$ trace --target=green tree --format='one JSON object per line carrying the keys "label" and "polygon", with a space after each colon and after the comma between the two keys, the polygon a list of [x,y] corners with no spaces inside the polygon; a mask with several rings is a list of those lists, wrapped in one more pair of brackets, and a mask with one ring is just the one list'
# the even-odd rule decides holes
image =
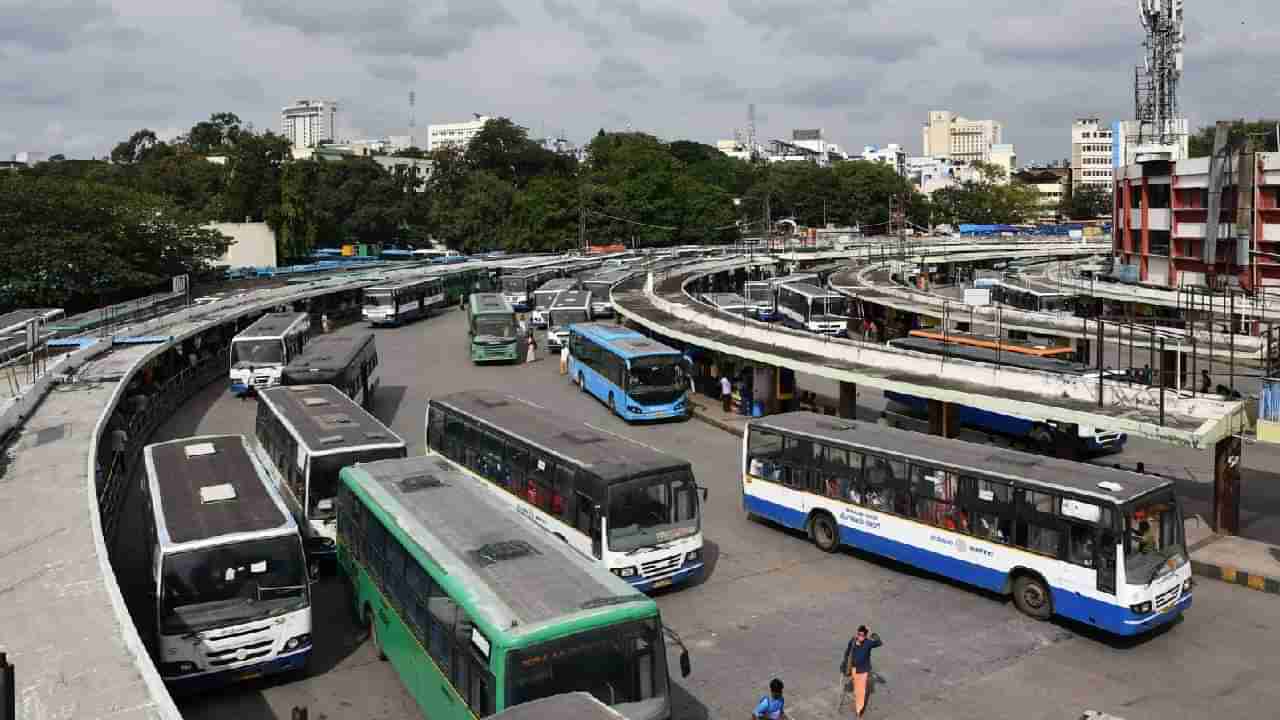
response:
{"label": "green tree", "polygon": [[415,146],[411,146],[392,153],[392,157],[398,157],[414,159],[425,159],[429,157],[429,154],[424,150]]}
{"label": "green tree", "polygon": [[148,129],[143,129],[134,133],[127,139],[117,144],[111,152],[111,159],[113,163],[130,164],[142,162],[158,146],[162,145],[153,131]]}
{"label": "green tree", "polygon": [[[1255,121],[1246,121],[1242,119],[1232,124],[1228,135],[1230,143],[1234,143],[1236,147],[1242,147],[1246,138],[1254,138],[1256,152],[1275,152],[1279,149],[1276,142],[1280,139],[1277,127],[1280,123],[1278,119],[1263,119]],[[1206,125],[1189,136],[1189,157],[1204,157],[1212,155],[1213,146],[1216,129],[1216,125]]]}
{"label": "green tree", "polygon": [[1082,184],[1073,189],[1069,196],[1064,196],[1059,207],[1059,213],[1065,217],[1075,220],[1084,220],[1110,216],[1112,212],[1113,199],[1108,186]]}
{"label": "green tree", "polygon": [[264,221],[280,197],[280,180],[285,162],[292,156],[288,139],[268,131],[262,134],[240,133],[234,144],[227,149],[227,179],[218,204],[219,219],[227,222]]}
{"label": "green tree", "polygon": [[186,137],[187,143],[194,152],[205,154],[215,154],[224,150],[226,146],[235,144],[241,132],[241,119],[233,113],[227,112],[221,112],[212,114],[209,120],[200,122],[193,126]]}

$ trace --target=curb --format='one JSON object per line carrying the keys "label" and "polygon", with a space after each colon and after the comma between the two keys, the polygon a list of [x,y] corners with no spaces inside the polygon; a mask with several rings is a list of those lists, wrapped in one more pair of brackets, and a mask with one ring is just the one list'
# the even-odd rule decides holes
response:
{"label": "curb", "polygon": [[1192,566],[1193,574],[1208,578],[1238,585],[1265,593],[1280,594],[1280,580],[1256,574],[1252,574],[1229,566],[1221,566],[1192,559]]}
{"label": "curb", "polygon": [[736,437],[741,437],[742,431],[719,419],[703,414],[701,405],[693,404],[691,416],[707,424],[717,428]]}

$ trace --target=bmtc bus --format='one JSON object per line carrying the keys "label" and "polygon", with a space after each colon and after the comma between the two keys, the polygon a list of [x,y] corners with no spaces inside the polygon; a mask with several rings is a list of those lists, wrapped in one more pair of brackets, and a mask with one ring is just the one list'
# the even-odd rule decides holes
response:
{"label": "bmtc bus", "polygon": [[596,323],[574,324],[570,329],[568,370],[570,378],[585,393],[589,393],[608,405],[611,411],[627,421],[678,418],[686,417],[688,413],[688,382],[682,353],[630,329]]}
{"label": "bmtc bus", "polygon": [[321,335],[310,342],[299,357],[285,367],[282,376],[283,385],[308,385],[325,384],[334,386],[358,404],[367,409],[372,407],[373,396],[381,381],[377,373],[378,359],[375,337],[370,331],[352,335]]}
{"label": "bmtc bus", "polygon": [[513,309],[499,293],[478,293],[470,296],[468,310],[468,329],[471,359],[474,363],[500,361],[515,361],[519,359],[519,327]]}
{"label": "bmtc bus", "polygon": [[546,335],[546,342],[549,349],[559,350],[568,340],[570,327],[575,324],[588,322],[591,318],[591,309],[593,302],[593,296],[591,292],[583,290],[569,290],[559,293],[548,312],[548,329]]}
{"label": "bmtc bus", "polygon": [[885,556],[943,576],[1013,597],[1017,609],[1034,618],[1047,619],[1055,614],[1120,635],[1137,635],[1174,620],[1191,605],[1191,569],[1184,537],[1182,510],[1171,480],[801,412],[750,421],[745,433],[742,453],[744,510],[748,513],[809,534],[819,549],[832,552],[842,544]]}
{"label": "bmtc bus", "polygon": [[429,401],[427,420],[427,448],[483,479],[511,507],[563,541],[583,557],[599,563],[640,590],[652,590],[695,580],[703,571],[700,501],[707,494],[694,481],[690,463],[627,439],[604,432],[515,397],[486,389],[452,394]]}
{"label": "bmtc bus", "polygon": [[393,284],[372,286],[364,290],[363,318],[372,325],[398,325],[411,320],[429,315],[431,311],[444,305],[445,301],[445,292],[442,279],[438,277],[427,277],[409,280]]}
{"label": "bmtc bus", "polygon": [[757,281],[748,281],[744,283],[743,293],[748,302],[753,316],[764,322],[771,322],[776,318],[777,308],[777,288],[782,284],[794,282],[813,282],[818,279],[815,274],[803,273],[783,276]]}
{"label": "bmtc bus", "polygon": [[534,292],[534,305],[531,315],[531,322],[537,329],[545,329],[548,324],[546,313],[557,297],[562,291],[579,289],[580,284],[577,279],[570,277],[566,278],[555,278],[547,281]]}
{"label": "bmtc bus", "polygon": [[154,605],[155,632],[150,646],[163,681],[182,691],[306,668],[312,647],[312,623],[308,568],[298,527],[270,478],[263,460],[240,435],[208,435],[151,444],[144,448],[146,506],[152,511],[147,515],[146,556],[151,562],[148,597]]}
{"label": "bmtc bus", "polygon": [[[406,444],[388,428],[332,385],[304,385],[277,388],[261,393],[255,426],[256,439],[272,464],[273,479],[283,488],[283,496],[301,527],[314,556],[326,549],[331,555],[335,529],[334,501],[339,483],[338,474],[344,466],[375,460],[406,457]],[[320,547],[327,541],[327,548]]]}
{"label": "bmtc bus", "polygon": [[849,298],[836,292],[806,283],[787,283],[779,286],[777,296],[777,314],[785,325],[815,333],[836,336],[845,335],[848,326]]}
{"label": "bmtc bus", "polygon": [[634,274],[634,270],[626,269],[616,269],[597,272],[582,279],[582,286],[593,294],[591,308],[593,318],[610,317],[614,316],[614,311],[611,300],[611,291],[613,286]]}
{"label": "bmtc bus", "polygon": [[[664,628],[656,603],[537,527],[483,485],[432,455],[362,464],[343,469],[338,506],[338,558],[357,620],[365,625],[378,658],[389,661],[426,719],[435,720],[472,720],[521,704],[569,692],[586,691],[628,719],[669,719],[671,703],[664,634],[683,647],[677,636]],[[688,675],[688,654],[683,650],[680,670]]]}
{"label": "bmtc bus", "polygon": [[534,303],[534,291],[547,280],[557,277],[557,271],[552,268],[540,268],[504,275],[500,280],[503,298],[518,312],[526,312],[532,308]]}
{"label": "bmtc bus", "polygon": [[230,389],[233,394],[242,396],[264,388],[273,387],[280,384],[284,366],[300,354],[311,335],[311,317],[305,313],[267,313],[236,335],[231,341],[229,362]]}

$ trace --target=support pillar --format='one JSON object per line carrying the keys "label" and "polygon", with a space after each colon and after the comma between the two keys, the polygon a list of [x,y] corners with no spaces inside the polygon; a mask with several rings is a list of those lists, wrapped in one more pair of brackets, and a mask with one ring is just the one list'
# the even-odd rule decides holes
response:
{"label": "support pillar", "polygon": [[840,418],[847,419],[856,419],[857,388],[855,383],[843,381],[839,382],[839,401],[838,414]]}
{"label": "support pillar", "polygon": [[930,399],[929,404],[929,433],[947,438],[956,438],[959,433],[959,407],[952,403]]}
{"label": "support pillar", "polygon": [[1216,533],[1238,535],[1240,515],[1240,477],[1241,441],[1238,436],[1228,436],[1215,443],[1214,452],[1213,526]]}

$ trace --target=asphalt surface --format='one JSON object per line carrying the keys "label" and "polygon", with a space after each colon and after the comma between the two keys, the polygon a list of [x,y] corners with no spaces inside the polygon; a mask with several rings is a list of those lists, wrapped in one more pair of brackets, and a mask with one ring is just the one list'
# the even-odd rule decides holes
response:
{"label": "asphalt surface", "polygon": [[[682,634],[691,649],[694,673],[686,679],[672,678],[675,718],[744,718],[773,676],[786,681],[789,713],[796,720],[849,716],[847,707],[837,715],[836,669],[848,635],[864,622],[882,635],[886,646],[876,653],[875,669],[884,679],[873,696],[871,718],[1077,718],[1087,709],[1105,710],[1130,720],[1145,718],[1266,717],[1279,705],[1280,685],[1271,673],[1280,632],[1280,603],[1273,597],[1222,583],[1200,582],[1194,607],[1178,627],[1135,643],[1120,643],[1063,622],[1038,623],[1020,616],[1007,601],[875,558],[849,552],[825,555],[801,536],[745,518],[739,499],[739,440],[698,421],[630,428],[559,375],[554,357],[529,365],[477,367],[470,364],[462,313],[450,312],[403,328],[378,331],[382,386],[374,410],[421,453],[424,403],[430,394],[480,387],[502,388],[567,415],[690,459],[700,482],[711,490],[703,519],[710,571],[703,583],[657,596],[666,622]],[[324,579],[315,591],[316,653],[309,675],[240,685],[180,700],[188,718],[288,718],[294,706],[308,706],[311,718],[408,718],[421,716],[388,664],[377,661],[346,611],[338,582]],[[220,384],[196,396],[162,431],[162,439],[209,432],[251,432],[257,401],[233,399]]]}

